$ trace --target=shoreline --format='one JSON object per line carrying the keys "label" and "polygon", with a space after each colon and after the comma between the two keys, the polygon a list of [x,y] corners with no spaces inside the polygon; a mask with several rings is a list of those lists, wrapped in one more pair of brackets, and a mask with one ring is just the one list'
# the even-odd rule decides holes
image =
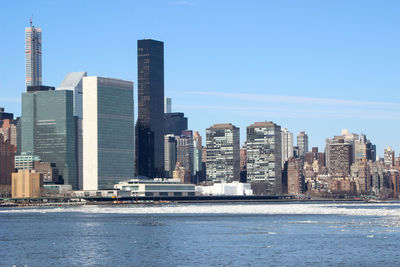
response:
{"label": "shoreline", "polygon": [[179,198],[154,198],[144,197],[138,198],[104,198],[100,197],[87,199],[88,198],[44,198],[24,200],[20,199],[16,200],[12,199],[3,200],[4,202],[0,204],[0,208],[31,207],[60,207],[65,206],[100,205],[154,205],[177,204],[187,204],[206,203],[210,204],[231,203],[282,203],[301,203],[332,202],[347,202],[370,203],[386,203],[399,201],[396,199],[377,200],[355,199],[321,199],[323,198],[308,199],[280,198],[276,196],[217,196],[202,196],[189,198],[185,197]]}

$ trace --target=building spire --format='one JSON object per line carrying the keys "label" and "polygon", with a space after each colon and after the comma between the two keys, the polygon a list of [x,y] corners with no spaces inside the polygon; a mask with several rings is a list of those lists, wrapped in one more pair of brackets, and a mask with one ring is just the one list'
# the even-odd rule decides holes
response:
{"label": "building spire", "polygon": [[33,13],[32,16],[30,18],[30,27],[32,27],[32,23]]}

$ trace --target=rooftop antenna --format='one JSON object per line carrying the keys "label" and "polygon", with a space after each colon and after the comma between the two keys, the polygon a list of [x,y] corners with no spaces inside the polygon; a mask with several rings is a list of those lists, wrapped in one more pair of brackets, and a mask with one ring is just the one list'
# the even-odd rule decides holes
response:
{"label": "rooftop antenna", "polygon": [[30,27],[32,27],[32,23],[33,13],[30,19]]}

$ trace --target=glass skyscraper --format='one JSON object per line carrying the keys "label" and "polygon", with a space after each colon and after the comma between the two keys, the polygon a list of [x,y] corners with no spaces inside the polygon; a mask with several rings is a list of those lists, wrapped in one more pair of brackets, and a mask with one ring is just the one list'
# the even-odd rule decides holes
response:
{"label": "glass skyscraper", "polygon": [[143,40],[138,40],[138,120],[136,126],[136,174],[142,176],[146,176],[151,178],[164,176],[164,82],[164,42],[148,39]]}
{"label": "glass skyscraper", "polygon": [[40,28],[35,28],[32,24],[32,20],[30,23],[30,27],[25,28],[25,47],[26,69],[26,86],[34,86],[42,84],[42,32]]}
{"label": "glass skyscraper", "polygon": [[29,152],[40,157],[42,161],[55,163],[65,183],[72,185],[73,189],[77,189],[78,185],[77,176],[76,125],[76,118],[73,113],[73,92],[66,90],[59,90],[55,91],[54,90],[42,91],[33,91],[22,94],[21,139],[21,152]]}
{"label": "glass skyscraper", "polygon": [[95,76],[83,77],[83,190],[111,189],[117,183],[124,180],[132,179],[134,176],[134,125],[133,82],[108,78],[103,78]]}
{"label": "glass skyscraper", "polygon": [[87,72],[69,72],[63,81],[57,89],[58,90],[69,90],[73,92],[74,98],[74,104],[73,102],[74,110],[74,114],[77,118],[77,153],[78,175],[78,188],[82,189],[83,185],[83,144],[82,121],[82,108],[83,110],[82,101],[83,90],[82,86],[83,82],[83,77],[87,76]]}

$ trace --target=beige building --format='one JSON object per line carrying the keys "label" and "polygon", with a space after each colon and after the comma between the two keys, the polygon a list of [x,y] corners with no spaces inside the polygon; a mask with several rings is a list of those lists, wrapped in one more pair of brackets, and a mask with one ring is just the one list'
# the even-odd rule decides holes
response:
{"label": "beige building", "polygon": [[31,170],[18,170],[18,173],[12,173],[12,198],[31,198],[40,197],[41,189],[43,186],[43,179],[41,174]]}
{"label": "beige building", "polygon": [[191,182],[191,178],[190,171],[185,168],[182,164],[182,163],[178,161],[176,164],[175,170],[173,172],[173,179],[179,179],[182,184],[190,184]]}

